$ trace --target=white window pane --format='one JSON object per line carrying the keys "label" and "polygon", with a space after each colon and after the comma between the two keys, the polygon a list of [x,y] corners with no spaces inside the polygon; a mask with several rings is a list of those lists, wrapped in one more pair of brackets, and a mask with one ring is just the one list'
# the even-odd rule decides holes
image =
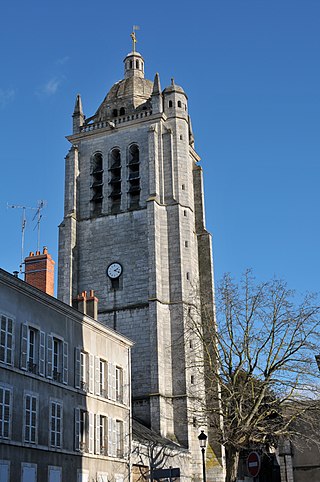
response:
{"label": "white window pane", "polygon": [[97,476],[97,482],[108,482],[108,475],[105,473],[98,473]]}
{"label": "white window pane", "polygon": [[22,475],[22,482],[36,482],[36,468],[34,467],[23,466]]}
{"label": "white window pane", "polygon": [[89,482],[89,474],[87,473],[80,472],[82,473],[78,473],[78,482]]}
{"label": "white window pane", "polygon": [[61,469],[59,468],[49,468],[49,482],[61,482]]}
{"label": "white window pane", "polygon": [[0,482],[9,482],[9,464],[7,463],[1,463],[0,461]]}

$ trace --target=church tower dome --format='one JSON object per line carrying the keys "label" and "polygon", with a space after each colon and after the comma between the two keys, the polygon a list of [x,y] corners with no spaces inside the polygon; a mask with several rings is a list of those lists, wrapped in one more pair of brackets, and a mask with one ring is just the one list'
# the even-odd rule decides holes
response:
{"label": "church tower dome", "polygon": [[144,60],[141,54],[137,52],[133,51],[134,52],[131,52],[125,57],[124,62],[125,70],[124,68],[124,73],[125,79],[132,77],[137,77],[144,78]]}

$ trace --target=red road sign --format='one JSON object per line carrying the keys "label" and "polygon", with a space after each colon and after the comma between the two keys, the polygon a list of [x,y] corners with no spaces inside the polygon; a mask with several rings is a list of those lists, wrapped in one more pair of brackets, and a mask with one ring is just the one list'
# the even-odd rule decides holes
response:
{"label": "red road sign", "polygon": [[258,453],[253,451],[254,452],[250,452],[247,459],[247,468],[248,472],[251,476],[256,477],[259,473],[261,465],[260,458],[259,454]]}

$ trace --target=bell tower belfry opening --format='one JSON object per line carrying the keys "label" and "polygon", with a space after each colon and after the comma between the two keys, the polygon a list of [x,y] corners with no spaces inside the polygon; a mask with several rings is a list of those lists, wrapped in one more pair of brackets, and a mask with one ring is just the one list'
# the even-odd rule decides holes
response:
{"label": "bell tower belfry opening", "polygon": [[124,78],[113,85],[93,116],[85,118],[79,94],[73,115],[73,133],[68,137],[71,147],[66,157],[64,218],[59,228],[58,298],[69,304],[82,291],[93,289],[99,299],[98,321],[118,330],[134,341],[132,352],[132,382],[133,414],[146,425],[163,436],[175,441],[191,452],[190,478],[201,474],[201,455],[198,444],[200,422],[197,418],[195,406],[195,386],[204,400],[205,392],[203,373],[195,369],[194,356],[199,360],[203,355],[200,349],[195,356],[186,332],[188,309],[191,299],[200,314],[203,303],[213,311],[213,272],[210,234],[206,231],[204,217],[202,171],[195,149],[186,93],[174,80],[162,91],[158,72],[152,82],[144,77],[144,58],[135,49],[134,39],[133,49],[124,59]]}

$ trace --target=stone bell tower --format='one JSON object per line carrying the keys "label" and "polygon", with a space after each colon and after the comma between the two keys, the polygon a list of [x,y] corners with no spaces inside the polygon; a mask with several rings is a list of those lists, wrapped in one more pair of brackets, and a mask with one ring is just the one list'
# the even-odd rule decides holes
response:
{"label": "stone bell tower", "polygon": [[132,379],[133,413],[147,425],[163,436],[173,439],[191,452],[190,476],[197,477],[201,472],[201,456],[197,438],[200,426],[197,420],[193,397],[196,386],[198,393],[205,393],[203,378],[192,358],[202,359],[201,349],[195,356],[192,342],[187,337],[187,319],[190,300],[201,312],[201,302],[209,303],[213,311],[213,278],[211,248],[211,237],[205,228],[203,198],[202,171],[199,165],[200,158],[194,149],[194,141],[188,109],[188,99],[183,89],[173,81],[162,92],[158,73],[151,82],[144,77],[144,59],[136,50],[133,41],[133,50],[124,58],[124,78],[113,85],[93,117],[85,118],[80,96],[77,97],[73,115],[73,134],[68,137],[71,147],[66,159],[64,220],[60,224],[58,298],[69,304],[81,291],[93,289],[99,299],[99,320],[135,341],[132,353]]}

